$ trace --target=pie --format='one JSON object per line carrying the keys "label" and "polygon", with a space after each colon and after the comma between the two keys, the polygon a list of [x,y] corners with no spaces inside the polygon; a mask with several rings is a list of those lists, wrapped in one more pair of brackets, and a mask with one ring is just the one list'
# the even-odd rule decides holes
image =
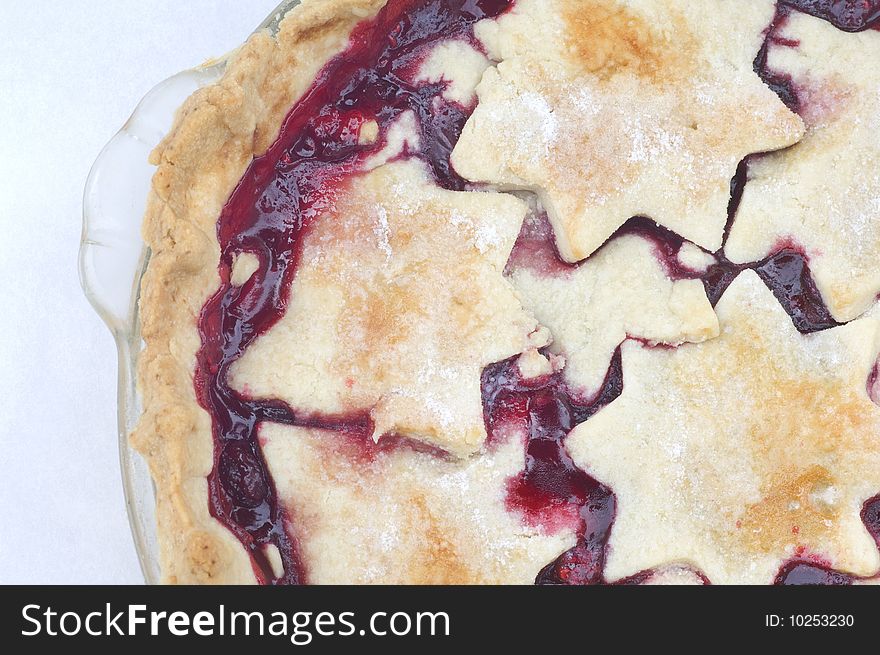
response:
{"label": "pie", "polygon": [[276,34],[258,32],[232,55],[221,80],[189,97],[151,161],[157,166],[142,231],[151,256],[140,286],[139,388],[144,411],[131,440],[149,463],[155,483],[162,576],[168,583],[619,584],[872,584],[880,579],[880,77],[880,3],[870,0],[383,0],[305,0],[287,12]]}

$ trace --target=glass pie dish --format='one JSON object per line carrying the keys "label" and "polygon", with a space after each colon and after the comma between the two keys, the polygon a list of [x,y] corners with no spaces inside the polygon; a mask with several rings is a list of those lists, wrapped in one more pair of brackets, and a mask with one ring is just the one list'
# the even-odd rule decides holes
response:
{"label": "glass pie dish", "polygon": [[[163,580],[178,583],[628,584],[661,581],[677,566],[693,584],[856,584],[875,580],[878,566],[880,468],[880,411],[874,398],[880,319],[873,311],[880,280],[872,276],[851,293],[854,265],[876,273],[876,249],[860,234],[880,187],[854,181],[880,157],[873,134],[856,102],[835,104],[832,119],[813,125],[812,111],[831,111],[814,98],[813,72],[832,50],[847,56],[825,71],[833,97],[876,99],[877,78],[857,73],[865,51],[880,53],[877,35],[851,36],[836,22],[789,8],[813,0],[761,0],[746,17],[726,3],[692,9],[681,0],[620,1],[622,25],[609,33],[601,11],[584,24],[581,0],[336,0],[276,8],[264,29],[231,57],[182,73],[154,90],[99,159],[88,183],[82,269],[88,293],[119,341],[122,457],[130,514],[147,581],[156,582],[160,544]],[[640,43],[644,32],[662,53],[593,62],[593,55]],[[134,442],[156,476],[153,490],[143,461],[129,450],[128,435],[142,409]],[[788,187],[778,225],[766,224],[775,212],[782,170]],[[161,145],[175,107],[199,86]],[[828,216],[846,216],[847,234],[829,226]],[[136,235],[146,197],[145,247]],[[159,172],[143,167],[150,147]],[[142,386],[132,387],[135,360]]]}
{"label": "glass pie dish", "polygon": [[[156,528],[154,487],[146,462],[130,445],[129,436],[141,412],[141,404],[136,385],[136,363],[142,344],[139,328],[138,306],[140,283],[150,254],[141,237],[141,225],[154,168],[148,162],[149,154],[170,129],[177,109],[194,91],[217,81],[224,74],[229,54],[175,75],[157,85],[145,95],[125,124],[103,149],[90,170],[85,187],[83,202],[83,228],[79,253],[80,281],[86,297],[113,334],[118,354],[118,433],[120,460],[127,511],[142,572],[147,583],[156,585],[160,580],[159,556]],[[301,0],[284,0],[255,30],[276,33],[281,18]]]}

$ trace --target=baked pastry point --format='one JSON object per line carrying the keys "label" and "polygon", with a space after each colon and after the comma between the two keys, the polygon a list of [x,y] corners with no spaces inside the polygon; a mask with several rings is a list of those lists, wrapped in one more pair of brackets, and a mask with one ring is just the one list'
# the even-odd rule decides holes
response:
{"label": "baked pastry point", "polygon": [[784,561],[805,556],[858,575],[875,575],[880,567],[880,553],[860,517],[863,503],[880,490],[880,409],[868,395],[867,386],[880,350],[880,317],[872,316],[807,336],[799,333],[772,294],[753,271],[742,272],[716,305],[721,335],[702,344],[685,344],[674,350],[651,349],[630,341],[623,346],[623,394],[573,431],[566,443],[572,458],[590,474],[613,489],[617,499],[617,515],[608,547],[606,574],[612,580],[667,562],[684,561],[701,570],[712,583],[769,584]]}
{"label": "baked pastry point", "polygon": [[711,252],[720,248],[727,215],[729,184],[740,161],[750,153],[775,150],[796,143],[803,133],[803,124],[762,81],[752,66],[775,12],[773,0],[738,3],[715,0],[700,2],[657,0],[518,0],[511,11],[498,19],[478,26],[476,32],[500,64],[487,70],[477,90],[479,102],[452,154],[453,167],[464,177],[506,189],[529,189],[538,193],[554,227],[559,253],[569,263],[586,258],[631,216],[645,215]]}
{"label": "baked pastry point", "polygon": [[776,39],[770,43],[767,60],[769,69],[786,78],[796,97],[807,128],[804,139],[789,149],[755,158],[749,165],[748,180],[724,252],[734,263],[759,260],[790,242],[806,252],[816,285],[835,320],[850,321],[868,310],[880,292],[880,136],[880,70],[869,62],[880,61],[880,31],[845,34],[821,19],[794,12],[783,21]]}

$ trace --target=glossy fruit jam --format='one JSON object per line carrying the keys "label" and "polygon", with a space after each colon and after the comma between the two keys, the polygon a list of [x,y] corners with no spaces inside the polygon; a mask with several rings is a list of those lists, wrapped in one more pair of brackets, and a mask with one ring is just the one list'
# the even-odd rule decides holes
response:
{"label": "glossy fruit jam", "polygon": [[831,23],[841,30],[851,32],[880,27],[880,0],[782,0],[782,4],[823,19]]}
{"label": "glossy fruit jam", "polygon": [[[443,98],[446,83],[415,82],[418,67],[433,46],[450,38],[474,42],[473,23],[508,11],[511,0],[390,0],[378,14],[357,26],[346,49],[324,66],[308,92],[292,107],[273,146],[253,161],[224,208],[218,222],[221,286],[202,309],[199,321],[201,340],[194,382],[199,402],[213,418],[214,466],[208,478],[210,513],[233,533],[249,553],[258,581],[264,584],[299,584],[307,581],[293,523],[281,503],[257,438],[258,425],[264,421],[334,430],[350,436],[370,450],[372,426],[368,413],[348,416],[319,416],[304,414],[279,401],[251,400],[234,391],[227,382],[229,370],[248,347],[280,319],[289,300],[290,286],[299,263],[304,236],[331,203],[334,191],[363,169],[363,162],[385,146],[390,125],[405,112],[413,112],[420,134],[418,150],[406,154],[424,160],[440,187],[462,191],[467,185],[450,167],[449,156],[472,109]],[[577,397],[565,385],[559,373],[524,381],[512,359],[488,366],[482,376],[484,414],[491,448],[503,428],[516,427],[526,438],[524,469],[508,483],[508,508],[528,522],[575,528],[577,544],[538,572],[536,584],[603,584],[605,553],[615,514],[614,492],[576,466],[563,445],[568,432],[622,393],[623,377],[619,348],[598,394],[589,400]],[[670,276],[701,278],[713,303],[739,272],[752,267],[770,287],[803,333],[835,326],[813,283],[807,260],[795,244],[784,244],[767,260],[744,266],[733,265],[716,252],[717,264],[701,275],[676,263],[682,239],[641,217],[629,221],[619,233],[634,232],[653,240]],[[846,29],[873,24],[877,14],[855,2],[788,2],[834,21]],[[807,560],[790,562],[779,572],[778,583],[852,583],[852,577]],[[251,253],[260,261],[257,271],[240,286],[231,283],[233,260],[241,253]],[[765,49],[755,67],[792,107],[797,107],[797,92],[766,70]],[[875,538],[880,539],[880,496],[865,504],[862,516]],[[746,162],[732,182],[731,221],[746,180]],[[366,144],[358,137],[367,122],[378,124],[378,138]],[[565,268],[549,245],[549,266]],[[650,575],[647,571],[619,583],[638,583]],[[278,549],[282,570],[275,569],[270,551]],[[399,441],[383,439],[382,448],[395,448]]]}
{"label": "glossy fruit jam", "polygon": [[517,427],[526,435],[525,467],[521,473],[509,481],[508,508],[519,513],[529,522],[549,526],[571,523],[575,528],[577,544],[539,572],[536,584],[590,584],[603,582],[605,549],[615,514],[615,500],[612,491],[577,467],[566,451],[564,441],[570,431],[620,395],[623,385],[620,348],[617,349],[601,389],[594,398],[585,401],[572,395],[558,373],[533,380],[522,380],[514,359],[487,367],[482,376],[484,414],[490,441],[504,428]]}
{"label": "glossy fruit jam", "polygon": [[[390,0],[374,19],[365,21],[354,30],[347,48],[324,67],[310,89],[285,118],[278,141],[252,163],[221,213],[218,223],[221,286],[203,308],[199,323],[202,345],[198,353],[195,385],[200,403],[211,413],[215,446],[214,467],[208,479],[210,512],[239,539],[251,556],[256,575],[261,583],[304,583],[304,572],[295,538],[296,531],[285,514],[257,440],[257,425],[262,421],[318,426],[363,434],[371,432],[368,417],[318,417],[302,415],[282,403],[247,400],[227,385],[228,370],[254,340],[274,325],[282,315],[299,258],[303,236],[326,207],[335,188],[359,171],[365,159],[383,147],[389,127],[404,111],[414,112],[421,135],[419,152],[411,153],[427,162],[439,185],[460,190],[464,182],[450,170],[449,154],[471,109],[443,99],[444,83],[414,83],[419,64],[435,43],[450,39],[472,39],[472,23],[505,12],[510,3],[500,0]],[[259,259],[259,269],[241,286],[232,285],[230,275],[234,257],[247,251]],[[360,144],[360,127],[370,120],[379,124],[379,139],[368,145]],[[284,568],[280,575],[273,571],[267,550],[277,548]]]}

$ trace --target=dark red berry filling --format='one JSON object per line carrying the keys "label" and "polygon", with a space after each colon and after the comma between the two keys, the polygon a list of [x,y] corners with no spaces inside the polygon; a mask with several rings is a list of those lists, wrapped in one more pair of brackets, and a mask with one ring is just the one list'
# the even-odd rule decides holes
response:
{"label": "dark red berry filling", "polygon": [[[790,316],[796,328],[802,333],[810,333],[840,325],[832,317],[820,294],[810,273],[807,257],[800,245],[793,243],[779,243],[773,253],[761,261],[744,264],[734,264],[725,256],[723,247],[713,254],[717,262],[709,267],[701,277],[709,299],[714,307],[730,284],[742,271],[752,269],[758,274]],[[739,166],[731,182],[731,197],[728,207],[728,221],[724,236],[726,242],[747,183],[749,158],[745,158]]]}
{"label": "dark red berry filling", "polygon": [[587,401],[571,395],[559,373],[532,380],[523,380],[513,359],[486,367],[482,377],[484,412],[488,433],[494,437],[504,428],[517,427],[527,435],[524,471],[509,481],[508,505],[511,510],[519,512],[527,522],[542,524],[551,529],[557,529],[564,523],[574,524],[578,544],[542,570],[536,580],[536,584],[589,584],[602,582],[605,550],[615,512],[615,501],[613,493],[574,464],[564,447],[564,440],[573,428],[620,395],[623,387],[621,354],[618,348],[599,394]]}
{"label": "dark red berry filling", "polygon": [[[256,576],[263,584],[297,584],[307,581],[293,527],[282,506],[257,439],[258,424],[265,421],[334,430],[361,442],[367,457],[375,448],[417,447],[405,440],[383,440],[381,446],[370,446],[371,423],[367,413],[354,416],[309,416],[278,401],[253,400],[233,390],[227,383],[228,370],[257,337],[269,329],[282,317],[306,232],[331,201],[334,190],[362,171],[363,161],[383,147],[389,126],[406,110],[414,113],[420,134],[418,151],[406,153],[426,162],[439,186],[460,191],[466,184],[450,167],[449,156],[472,109],[442,98],[446,83],[414,83],[419,64],[433,44],[452,38],[473,41],[472,24],[478,20],[499,15],[511,7],[511,0],[390,0],[377,16],[355,28],[347,49],[324,67],[308,92],[291,109],[273,146],[253,161],[221,213],[217,229],[221,249],[220,288],[204,306],[198,323],[202,340],[194,381],[199,402],[212,415],[215,465],[208,478],[210,512],[233,533],[250,554]],[[615,499],[612,491],[575,465],[563,446],[569,431],[618,396],[622,389],[621,355],[618,348],[600,394],[586,401],[568,391],[559,373],[535,380],[522,380],[513,359],[486,367],[482,379],[485,420],[492,445],[503,426],[519,426],[527,436],[524,470],[509,482],[508,506],[528,521],[554,529],[568,523],[576,530],[577,544],[539,572],[536,584],[603,584],[605,550],[615,514]],[[659,259],[673,278],[701,278],[714,302],[740,270],[754,268],[784,305],[801,332],[835,326],[816,291],[803,253],[789,246],[764,261],[744,266],[733,265],[716,252],[719,263],[702,276],[681,266],[676,256],[683,240],[645,218],[630,220],[617,234],[636,233],[653,240]],[[844,30],[876,23],[876,2],[787,2],[837,23]],[[780,571],[779,583],[810,579],[833,583],[848,576],[799,560]],[[234,257],[246,251],[258,257],[259,269],[240,287],[230,282]],[[755,65],[768,83],[794,108],[799,107],[796,90],[766,70],[766,46]],[[880,498],[867,502],[862,517],[876,538],[880,531]],[[546,264],[564,271],[569,265],[560,262],[547,233],[534,238],[532,246],[544,240]],[[379,126],[378,141],[360,144],[360,127],[373,119]],[[731,218],[746,180],[745,163],[732,184]],[[284,571],[276,576],[266,550],[271,545],[279,550]],[[515,251],[528,259],[529,234],[524,233]],[[620,583],[639,583],[651,576],[646,571]]]}
{"label": "dark red berry filling", "polygon": [[[390,0],[374,19],[363,23],[354,30],[348,48],[324,67],[308,92],[291,108],[277,140],[266,153],[254,160],[225,206],[218,221],[221,287],[205,305],[198,322],[203,345],[198,353],[195,380],[198,400],[212,416],[215,445],[214,467],[208,479],[210,512],[238,537],[251,556],[258,581],[265,583],[303,583],[304,572],[296,544],[257,440],[257,424],[264,421],[342,429],[358,434],[370,433],[369,417],[306,417],[279,402],[262,402],[242,397],[226,383],[230,367],[258,336],[266,332],[283,315],[292,278],[298,265],[303,236],[328,203],[334,189],[360,170],[364,159],[381,148],[390,125],[405,111],[414,112],[421,134],[419,152],[408,153],[426,161],[440,186],[458,190],[465,184],[451,169],[448,157],[470,110],[442,98],[446,83],[414,83],[418,66],[432,45],[447,39],[473,39],[471,26],[475,21],[503,13],[511,4],[504,0]],[[229,279],[234,256],[245,251],[258,256],[259,269],[243,286],[233,286]],[[372,119],[379,123],[379,141],[368,145],[359,144],[360,126]],[[271,544],[280,551],[284,572],[275,576],[264,548]]]}
{"label": "dark red berry filling", "polygon": [[834,570],[826,566],[799,560],[794,560],[783,565],[774,580],[774,585],[785,586],[808,585],[829,585],[834,586],[851,585],[856,578],[851,575]]}
{"label": "dark red berry filling", "polygon": [[802,333],[811,333],[840,325],[832,317],[820,295],[811,276],[806,256],[797,246],[785,246],[779,248],[776,252],[760,262],[742,265],[732,263],[724,257],[723,252],[716,253],[718,262],[710,267],[702,278],[710,301],[714,306],[727,287],[740,272],[749,269],[754,270],[762,279],[789,315],[796,328]]}
{"label": "dark red berry filling", "polygon": [[[528,217],[524,222],[504,273],[509,274],[518,268],[523,267],[544,276],[564,276],[577,268],[578,263],[568,263],[562,260],[556,245],[552,227],[546,213],[542,212]],[[678,260],[678,253],[685,241],[678,235],[644,217],[638,216],[631,218],[610,237],[599,250],[606,247],[618,237],[629,234],[641,236],[653,244],[656,255],[671,279],[699,278],[701,274],[688,268]]]}
{"label": "dark red berry filling", "polygon": [[[803,559],[794,559],[782,566],[775,579],[774,584],[779,585],[851,585],[861,579],[857,576],[832,569],[824,564]],[[866,501],[861,512],[861,517],[863,522],[879,547],[880,547],[880,494]]]}
{"label": "dark red berry filling", "polygon": [[782,0],[780,3],[823,19],[833,24],[839,29],[849,32],[853,32],[880,27],[880,0]]}

